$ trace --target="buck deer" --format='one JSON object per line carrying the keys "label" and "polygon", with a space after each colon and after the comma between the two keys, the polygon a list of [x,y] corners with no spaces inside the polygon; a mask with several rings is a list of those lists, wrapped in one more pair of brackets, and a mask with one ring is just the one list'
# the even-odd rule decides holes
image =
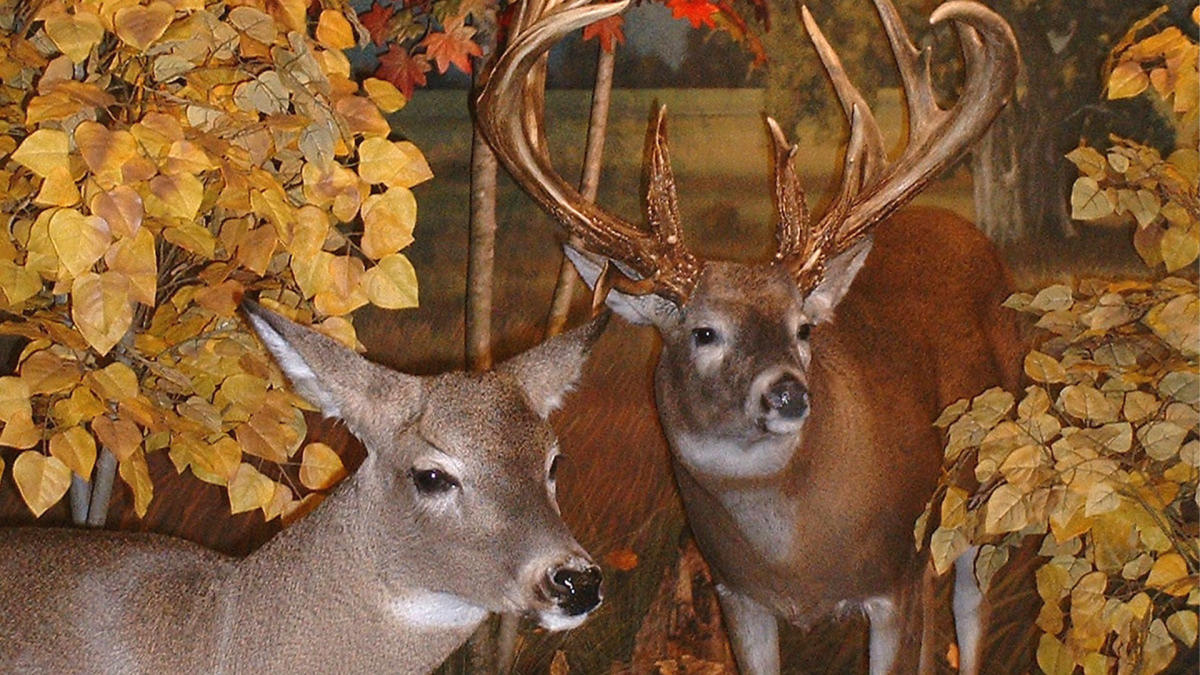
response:
{"label": "buck deer", "polygon": [[[1000,306],[1010,282],[995,249],[971,224],[943,210],[896,211],[983,134],[1013,91],[1019,60],[1014,34],[1002,18],[976,1],[952,0],[935,9],[930,22],[954,24],[965,60],[965,79],[958,101],[947,111],[936,103],[925,54],[914,47],[889,0],[875,2],[898,66],[908,105],[908,141],[898,157],[889,160],[878,124],[806,9],[802,17],[851,125],[841,185],[821,219],[811,219],[796,173],[797,149],[771,119],[778,248],[770,263],[748,264],[697,259],[683,244],[661,107],[648,133],[647,227],[640,227],[585,200],[553,170],[543,128],[544,53],[568,32],[623,10],[625,2],[589,5],[583,0],[541,0],[523,4],[475,102],[477,123],[516,182],[573,237],[566,251],[583,277],[615,311],[634,324],[652,324],[663,337],[655,378],[657,408],[692,531],[719,584],[720,601],[736,660],[745,673],[776,673],[780,666],[777,617],[803,626],[830,612],[861,608],[870,620],[870,672],[912,672],[918,664],[897,663],[905,621],[915,612],[903,606],[924,567],[913,543],[913,523],[932,493],[941,467],[941,443],[932,423],[944,405],[1000,382],[1012,388],[1020,375],[1016,326]],[[959,560],[954,601],[963,672],[975,671],[982,598],[972,573],[973,557]]]}
{"label": "buck deer", "polygon": [[483,374],[448,373],[432,377],[412,377],[372,363],[330,339],[249,303],[244,313],[298,391],[326,415],[342,419],[369,450],[365,462],[318,509],[244,559],[232,559],[184,541],[153,534],[22,528],[0,530],[0,661],[7,672],[327,672],[429,672],[469,637],[489,611],[528,614],[549,630],[577,627],[600,602],[600,573],[561,521],[555,498],[555,472],[560,452],[546,419],[578,377],[592,342],[603,328],[603,318],[555,338]]}

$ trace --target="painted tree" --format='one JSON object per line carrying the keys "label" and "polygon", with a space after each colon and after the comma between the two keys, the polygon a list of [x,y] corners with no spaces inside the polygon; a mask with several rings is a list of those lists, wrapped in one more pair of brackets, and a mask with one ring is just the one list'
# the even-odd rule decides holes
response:
{"label": "painted tree", "polygon": [[6,2],[0,9],[0,183],[6,236],[0,238],[0,332],[26,339],[15,374],[0,379],[0,445],[18,450],[10,471],[29,509],[37,516],[60,500],[74,480],[83,514],[100,521],[107,504],[87,502],[95,467],[113,467],[133,492],[136,512],[144,515],[154,494],[145,457],[164,451],[178,470],[226,488],[233,513],[259,509],[267,519],[295,513],[314,501],[275,466],[300,461],[299,480],[307,489],[327,488],[344,472],[336,453],[320,443],[305,445],[304,403],[288,392],[283,378],[235,313],[244,294],[352,346],[359,347],[349,314],[366,303],[397,309],[417,303],[416,274],[401,250],[411,242],[417,207],[410,188],[432,175],[420,151],[409,142],[391,140],[385,115],[405,105],[398,88],[381,79],[353,80],[344,50],[356,43],[354,16],[299,0],[224,2],[101,2],[61,0],[41,3]]}

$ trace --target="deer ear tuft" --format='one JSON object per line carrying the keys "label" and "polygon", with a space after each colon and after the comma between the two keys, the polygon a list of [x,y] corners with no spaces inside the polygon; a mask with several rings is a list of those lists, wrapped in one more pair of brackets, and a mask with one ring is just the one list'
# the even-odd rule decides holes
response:
{"label": "deer ear tuft", "polygon": [[544,419],[561,406],[566,395],[573,389],[579,378],[592,346],[602,333],[611,314],[605,312],[589,322],[566,333],[551,338],[533,348],[500,364],[495,371],[512,376],[518,383],[535,412]]}

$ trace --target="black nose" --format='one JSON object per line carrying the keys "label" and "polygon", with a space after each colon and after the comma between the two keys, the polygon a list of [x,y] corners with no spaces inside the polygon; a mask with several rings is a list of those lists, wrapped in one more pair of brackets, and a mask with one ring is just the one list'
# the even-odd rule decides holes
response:
{"label": "black nose", "polygon": [[778,412],[781,417],[788,418],[799,418],[805,413],[808,407],[808,399],[807,392],[803,384],[795,378],[789,375],[782,377],[770,386],[762,397],[762,404],[765,410]]}
{"label": "black nose", "polygon": [[601,598],[601,584],[602,576],[598,567],[590,566],[580,570],[563,567],[553,571],[549,578],[549,588],[552,596],[565,613],[572,616],[587,613],[599,605]]}

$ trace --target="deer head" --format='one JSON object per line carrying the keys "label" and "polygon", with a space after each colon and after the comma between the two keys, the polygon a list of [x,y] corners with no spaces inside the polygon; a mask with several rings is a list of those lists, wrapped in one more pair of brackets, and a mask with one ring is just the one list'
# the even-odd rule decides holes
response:
{"label": "deer head", "polygon": [[[648,133],[646,227],[633,224],[584,199],[554,171],[548,155],[543,124],[544,53],[570,31],[623,10],[627,2],[588,4],[582,0],[546,1],[521,4],[506,47],[498,57],[476,99],[477,123],[514,179],[581,244],[582,251],[566,251],[582,275],[626,320],[658,327],[664,343],[656,384],[660,414],[669,433],[747,441],[793,436],[803,426],[810,404],[809,379],[813,347],[870,252],[872,229],[921,190],[928,181],[951,164],[986,130],[1013,90],[1019,60],[1015,39],[1005,21],[983,5],[967,0],[952,0],[936,8],[930,22],[954,24],[965,60],[966,76],[960,97],[948,111],[937,106],[929,73],[928,52],[915,49],[889,0],[874,0],[901,74],[908,110],[908,140],[899,156],[889,160],[877,122],[806,8],[801,15],[851,126],[840,186],[821,218],[811,216],[795,170],[797,151],[774,121],[767,119],[773,153],[778,249],[772,261],[751,265],[697,259],[684,245],[666,139],[665,109],[658,109]],[[777,469],[785,454],[756,457],[751,453],[744,458],[760,472]],[[702,465],[701,452],[689,458]]]}
{"label": "deer head", "polygon": [[[456,612],[482,619],[479,610],[528,614],[549,630],[576,627],[600,601],[600,572],[562,523],[555,496],[556,471],[561,454],[547,418],[578,379],[591,345],[604,326],[604,317],[542,344],[498,366],[494,371],[478,374],[455,372],[429,377],[407,375],[373,363],[331,339],[248,302],[244,313],[298,392],[325,415],[341,419],[366,446],[368,457],[342,490],[352,491],[359,508],[369,511],[345,527],[359,527],[385,585],[395,589],[397,599],[412,598],[411,606],[397,606],[395,610],[411,623],[452,621]],[[416,597],[402,592],[416,581],[428,592]]]}

